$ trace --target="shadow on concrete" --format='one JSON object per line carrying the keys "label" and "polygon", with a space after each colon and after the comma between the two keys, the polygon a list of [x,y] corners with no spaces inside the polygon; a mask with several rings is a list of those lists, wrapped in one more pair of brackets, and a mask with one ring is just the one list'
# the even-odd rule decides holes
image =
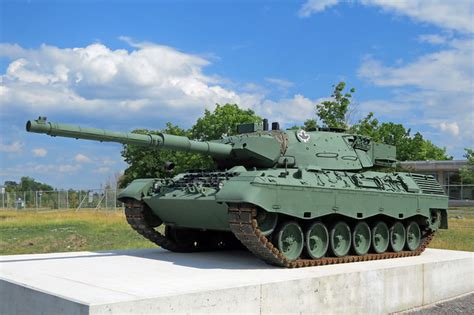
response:
{"label": "shadow on concrete", "polygon": [[267,269],[278,268],[269,265],[259,260],[249,252],[245,250],[225,250],[204,252],[186,253],[175,253],[158,248],[156,249],[122,250],[110,251],[85,252],[74,255],[72,252],[41,254],[45,257],[31,257],[32,255],[25,255],[30,257],[20,258],[17,256],[10,256],[13,258],[8,260],[9,256],[5,256],[1,257],[0,264],[28,262],[35,261],[46,261],[78,259],[105,258],[119,256],[128,256],[172,263],[176,265],[199,269]]}
{"label": "shadow on concrete", "polygon": [[254,255],[247,251],[243,250],[230,250],[226,251],[203,252],[195,253],[174,253],[170,252],[162,253],[156,253],[153,256],[148,253],[144,256],[134,254],[134,256],[151,259],[155,259],[169,262],[175,265],[184,266],[189,268],[202,269],[222,269],[226,270],[237,269],[269,269],[278,268],[269,265],[258,259]]}

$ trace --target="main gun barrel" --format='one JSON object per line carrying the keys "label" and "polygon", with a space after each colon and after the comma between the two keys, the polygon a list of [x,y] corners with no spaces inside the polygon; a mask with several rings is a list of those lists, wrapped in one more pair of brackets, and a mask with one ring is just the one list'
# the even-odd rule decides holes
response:
{"label": "main gun barrel", "polygon": [[88,128],[72,125],[48,122],[45,117],[40,117],[38,120],[28,121],[26,125],[27,132],[42,133],[52,136],[56,136],[91,140],[103,142],[115,142],[124,144],[128,144],[144,146],[155,146],[171,150],[197,153],[209,155],[215,158],[224,158],[230,156],[232,149],[232,145],[206,141],[195,141],[183,136],[179,136],[164,134],[141,134],[118,132],[95,128]]}

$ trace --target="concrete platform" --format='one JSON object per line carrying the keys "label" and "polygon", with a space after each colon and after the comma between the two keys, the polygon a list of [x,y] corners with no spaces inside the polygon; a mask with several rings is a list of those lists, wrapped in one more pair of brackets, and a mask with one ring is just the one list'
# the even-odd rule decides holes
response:
{"label": "concrete platform", "polygon": [[244,251],[184,254],[172,253],[159,249],[143,250],[100,252],[82,252],[30,255],[0,256],[0,314],[149,314],[179,312],[184,313],[310,313],[382,314],[401,311],[435,302],[474,291],[474,253],[466,252],[430,249],[418,257],[404,258],[298,269],[284,269],[268,266]]}

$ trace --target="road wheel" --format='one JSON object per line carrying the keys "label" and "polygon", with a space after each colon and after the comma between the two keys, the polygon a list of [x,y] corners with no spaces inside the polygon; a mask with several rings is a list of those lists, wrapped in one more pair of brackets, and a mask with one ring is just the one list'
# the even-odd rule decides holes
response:
{"label": "road wheel", "polygon": [[419,225],[414,221],[410,221],[406,227],[406,246],[408,250],[413,251],[417,250],[419,247],[421,243],[421,233]]}
{"label": "road wheel", "polygon": [[309,256],[314,259],[318,259],[324,257],[328,249],[329,243],[329,234],[326,226],[320,221],[312,223],[306,232],[306,249]]}
{"label": "road wheel", "polygon": [[302,229],[296,221],[289,221],[284,223],[278,227],[275,236],[275,242],[280,252],[289,260],[295,260],[299,258],[302,252],[304,245],[304,237]]}
{"label": "road wheel", "polygon": [[382,221],[376,221],[372,228],[372,242],[373,248],[376,253],[381,253],[385,252],[388,248],[389,244],[389,231],[388,227],[386,223]]}
{"label": "road wheel", "polygon": [[405,228],[401,222],[397,221],[391,226],[390,231],[390,246],[393,252],[398,252],[402,251],[405,246],[406,237],[406,233]]}
{"label": "road wheel", "polygon": [[343,221],[339,221],[333,225],[330,231],[330,245],[333,256],[339,257],[346,256],[351,248],[351,233],[349,225]]}
{"label": "road wheel", "polygon": [[371,244],[371,233],[369,225],[364,221],[359,221],[355,226],[352,232],[352,247],[354,252],[358,255],[363,255],[367,254],[370,248]]}

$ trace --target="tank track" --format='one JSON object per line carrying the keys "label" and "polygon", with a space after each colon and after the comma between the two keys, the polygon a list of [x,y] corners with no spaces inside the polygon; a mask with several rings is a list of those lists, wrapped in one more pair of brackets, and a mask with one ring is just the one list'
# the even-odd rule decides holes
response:
{"label": "tank track", "polygon": [[211,251],[235,249],[243,249],[243,245],[229,232],[228,234],[233,239],[226,238],[222,238],[222,235],[210,234],[203,232],[193,245],[184,245],[174,241],[173,239],[162,234],[154,228],[152,223],[153,219],[153,215],[148,207],[144,202],[135,200],[128,200],[125,204],[125,214],[128,224],[137,232],[148,240],[165,249],[174,252],[190,252]]}
{"label": "tank track", "polygon": [[153,228],[153,226],[149,224],[148,220],[146,218],[146,210],[144,203],[140,201],[134,200],[129,200],[125,205],[125,213],[126,219],[128,223],[134,230],[147,239],[152,242],[161,247],[170,251],[177,252],[188,252],[193,250],[191,248],[185,247],[180,246],[175,242],[165,236]]}
{"label": "tank track", "polygon": [[[256,217],[257,211],[256,207],[246,204],[232,204],[229,208],[229,224],[232,232],[241,243],[251,252],[257,257],[269,264],[282,267],[294,268],[335,264],[404,257],[415,256],[420,255],[428,245],[434,236],[434,232],[425,232],[420,247],[415,251],[402,251],[397,253],[389,252],[378,254],[369,254],[361,256],[327,257],[316,259],[301,259],[290,261],[284,257],[282,253],[273,245],[269,239],[262,234],[258,227]],[[192,252],[225,249],[225,247],[193,247],[181,246],[156,230],[147,220],[147,209],[142,201],[131,200],[126,203],[125,210],[125,214],[127,221],[132,228],[141,235],[150,241],[163,248],[175,252]]]}
{"label": "tank track", "polygon": [[420,255],[428,245],[434,236],[434,232],[429,232],[425,231],[420,247],[415,251],[387,252],[378,254],[372,253],[360,256],[329,257],[325,257],[318,259],[299,259],[291,261],[285,258],[281,252],[274,246],[268,238],[263,235],[259,229],[256,218],[257,210],[254,206],[247,204],[232,204],[229,208],[229,221],[230,227],[235,236],[241,241],[246,248],[259,258],[269,264],[282,267],[295,268],[335,264],[364,261],[405,257]]}

